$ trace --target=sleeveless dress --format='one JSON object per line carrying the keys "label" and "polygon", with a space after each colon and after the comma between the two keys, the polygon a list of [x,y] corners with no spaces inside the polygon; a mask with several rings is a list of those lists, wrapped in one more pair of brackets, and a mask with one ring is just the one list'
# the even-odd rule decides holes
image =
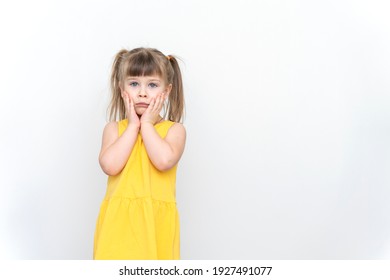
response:
{"label": "sleeveless dress", "polygon": [[[154,167],[148,156],[140,134],[139,133],[130,156],[123,170],[117,176],[109,176],[106,194],[102,203],[97,221],[94,240],[94,259],[132,259],[145,260],[180,259],[179,216],[176,203],[176,175],[177,165],[167,171],[162,172]],[[162,121],[154,126],[159,135],[164,138],[174,122],[168,121]],[[119,136],[123,133],[129,121],[126,119],[118,122]]]}

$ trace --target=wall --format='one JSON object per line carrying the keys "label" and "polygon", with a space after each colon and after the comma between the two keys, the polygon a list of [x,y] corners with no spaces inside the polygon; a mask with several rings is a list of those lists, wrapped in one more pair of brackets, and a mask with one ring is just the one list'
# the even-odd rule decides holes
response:
{"label": "wall", "polygon": [[175,54],[183,58],[182,69],[185,82],[187,145],[178,170],[177,197],[181,223],[181,253],[183,259],[381,259],[390,257],[390,175],[390,103],[390,21],[386,12],[390,6],[384,1],[226,1],[115,1],[16,1],[0,4],[1,49],[0,54],[0,156],[0,189],[2,196],[0,216],[0,259],[90,259],[92,255],[93,234],[99,207],[105,192],[106,178],[97,161],[108,103],[110,67],[115,53],[122,48],[155,47],[167,54]]}

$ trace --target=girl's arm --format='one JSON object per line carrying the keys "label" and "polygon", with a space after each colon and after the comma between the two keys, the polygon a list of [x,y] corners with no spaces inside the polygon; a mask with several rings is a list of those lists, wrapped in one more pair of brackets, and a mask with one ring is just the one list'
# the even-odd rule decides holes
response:
{"label": "girl's arm", "polygon": [[136,125],[129,124],[128,126],[121,136],[118,136],[118,124],[115,122],[110,122],[104,128],[102,144],[101,150],[99,156],[99,162],[102,169],[106,174],[110,176],[114,176],[120,173],[124,167],[132,151],[134,144],[136,141],[139,129]]}
{"label": "girl's arm", "polygon": [[184,127],[181,123],[176,123],[169,129],[168,133],[164,139],[160,137],[160,136],[155,129],[153,123],[147,122],[142,122],[141,127],[141,133],[144,144],[149,157],[153,164],[157,169],[161,171],[165,171],[170,169],[177,164],[181,157],[183,153],[185,145],[186,136],[186,132]]}
{"label": "girl's arm", "polygon": [[99,157],[99,162],[102,169],[107,175],[113,176],[119,174],[123,169],[129,158],[137,138],[140,126],[140,121],[137,115],[136,115],[133,102],[127,92],[122,92],[122,97],[124,101],[128,123],[127,127],[121,136],[118,135],[118,124],[115,122],[111,122],[106,125],[103,134],[102,146]]}

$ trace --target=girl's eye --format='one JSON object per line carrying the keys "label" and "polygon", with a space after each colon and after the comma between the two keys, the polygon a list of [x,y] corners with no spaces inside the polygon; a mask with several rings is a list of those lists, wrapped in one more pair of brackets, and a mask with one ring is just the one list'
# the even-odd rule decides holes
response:
{"label": "girl's eye", "polygon": [[159,86],[155,83],[150,83],[149,86],[153,88],[157,87]]}
{"label": "girl's eye", "polygon": [[134,87],[138,85],[138,83],[136,82],[131,82],[130,85],[132,87]]}

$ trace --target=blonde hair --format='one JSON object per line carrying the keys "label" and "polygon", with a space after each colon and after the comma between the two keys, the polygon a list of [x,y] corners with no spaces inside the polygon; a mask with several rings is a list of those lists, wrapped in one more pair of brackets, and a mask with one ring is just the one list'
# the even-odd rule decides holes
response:
{"label": "blonde hair", "polygon": [[146,76],[157,75],[164,80],[166,85],[172,84],[172,88],[168,98],[167,108],[164,109],[165,113],[164,118],[168,117],[168,120],[181,123],[184,111],[184,96],[181,72],[176,57],[172,55],[165,56],[162,52],[153,48],[137,48],[130,51],[123,49],[119,51],[115,57],[112,67],[111,82],[110,80],[112,97],[108,108],[110,121],[122,120],[126,118],[126,112],[124,102],[121,96],[121,87],[123,87],[125,79],[129,76]]}

